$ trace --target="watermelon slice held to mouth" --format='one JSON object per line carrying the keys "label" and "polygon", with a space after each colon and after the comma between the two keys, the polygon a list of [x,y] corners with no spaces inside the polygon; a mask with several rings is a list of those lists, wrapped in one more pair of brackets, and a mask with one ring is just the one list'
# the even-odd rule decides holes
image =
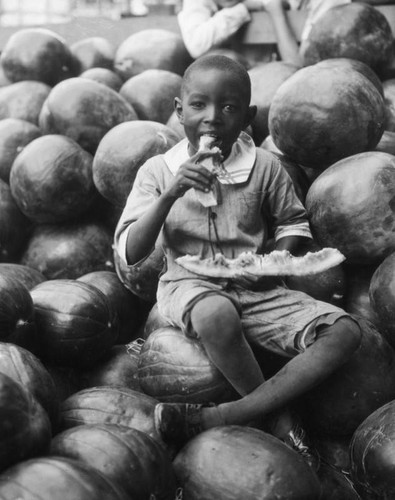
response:
{"label": "watermelon slice held to mouth", "polygon": [[260,255],[250,252],[244,252],[234,259],[230,259],[221,254],[216,254],[214,258],[201,259],[197,256],[191,255],[187,255],[177,258],[176,262],[181,266],[188,270],[200,275],[216,278],[234,278],[251,275],[260,276],[301,276],[319,273],[342,263],[345,259],[342,253],[336,249],[328,247],[315,252],[309,252],[300,257],[296,257],[286,250],[275,250],[265,255]]}

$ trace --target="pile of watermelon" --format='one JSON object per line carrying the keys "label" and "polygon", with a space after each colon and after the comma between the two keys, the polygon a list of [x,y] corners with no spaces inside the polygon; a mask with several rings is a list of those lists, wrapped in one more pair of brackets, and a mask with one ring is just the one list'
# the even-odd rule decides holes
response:
{"label": "pile of watermelon", "polygon": [[[164,255],[159,245],[141,265],[128,269],[113,249],[114,229],[139,168],[149,157],[166,152],[185,135],[173,112],[174,97],[179,95],[182,75],[191,60],[179,35],[157,28],[132,34],[118,46],[98,35],[69,44],[51,30],[36,28],[21,29],[8,38],[0,58],[0,497],[5,499],[82,500],[241,500],[291,500],[386,499],[395,498],[395,174],[395,77],[391,68],[394,39],[385,17],[367,4],[352,4],[330,10],[325,22],[318,23],[303,49],[304,67],[277,61],[251,67],[252,100],[259,110],[249,130],[257,146],[272,151],[286,168],[308,213],[315,241],[300,254],[326,247],[338,248],[346,258],[345,263],[313,276],[287,277],[288,286],[344,308],[359,321],[363,342],[350,360],[326,381],[295,402],[294,407],[321,459],[319,469],[312,469],[297,452],[261,429],[234,425],[214,428],[192,439],[180,449],[163,442],[154,425],[154,409],[158,401],[200,403],[233,401],[239,396],[208,358],[202,346],[165,321],[156,306],[156,289]],[[272,376],[286,361],[266,352],[255,351],[266,378]],[[237,53],[221,52],[237,59]]]}

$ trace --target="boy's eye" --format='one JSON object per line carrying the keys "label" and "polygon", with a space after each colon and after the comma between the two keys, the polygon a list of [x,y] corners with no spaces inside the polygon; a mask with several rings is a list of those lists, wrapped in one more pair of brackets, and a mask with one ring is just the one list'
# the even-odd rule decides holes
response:
{"label": "boy's eye", "polygon": [[191,107],[197,109],[201,109],[204,105],[204,103],[200,101],[195,101],[191,102]]}
{"label": "boy's eye", "polygon": [[236,110],[236,106],[231,104],[228,104],[224,106],[224,110],[227,112],[235,112]]}

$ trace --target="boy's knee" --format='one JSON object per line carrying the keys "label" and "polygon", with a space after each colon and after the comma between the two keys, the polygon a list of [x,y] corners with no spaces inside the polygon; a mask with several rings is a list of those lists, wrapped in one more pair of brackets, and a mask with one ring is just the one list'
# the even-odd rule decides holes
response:
{"label": "boy's knee", "polygon": [[241,333],[241,327],[239,314],[231,300],[226,297],[219,295],[210,295],[199,300],[193,307],[191,311],[191,319],[192,327],[204,343],[206,342],[225,343],[234,340],[235,336]]}

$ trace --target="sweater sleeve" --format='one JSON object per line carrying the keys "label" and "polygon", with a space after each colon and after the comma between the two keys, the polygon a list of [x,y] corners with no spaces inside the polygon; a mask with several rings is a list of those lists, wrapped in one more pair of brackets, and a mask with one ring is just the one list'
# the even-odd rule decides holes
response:
{"label": "sweater sleeve", "polygon": [[199,57],[208,51],[212,48],[225,42],[238,31],[240,27],[251,20],[250,14],[247,8],[243,3],[239,3],[232,7],[218,10],[215,4],[212,0],[184,0],[182,9],[178,15],[178,21],[182,37],[188,51],[193,58]]}

